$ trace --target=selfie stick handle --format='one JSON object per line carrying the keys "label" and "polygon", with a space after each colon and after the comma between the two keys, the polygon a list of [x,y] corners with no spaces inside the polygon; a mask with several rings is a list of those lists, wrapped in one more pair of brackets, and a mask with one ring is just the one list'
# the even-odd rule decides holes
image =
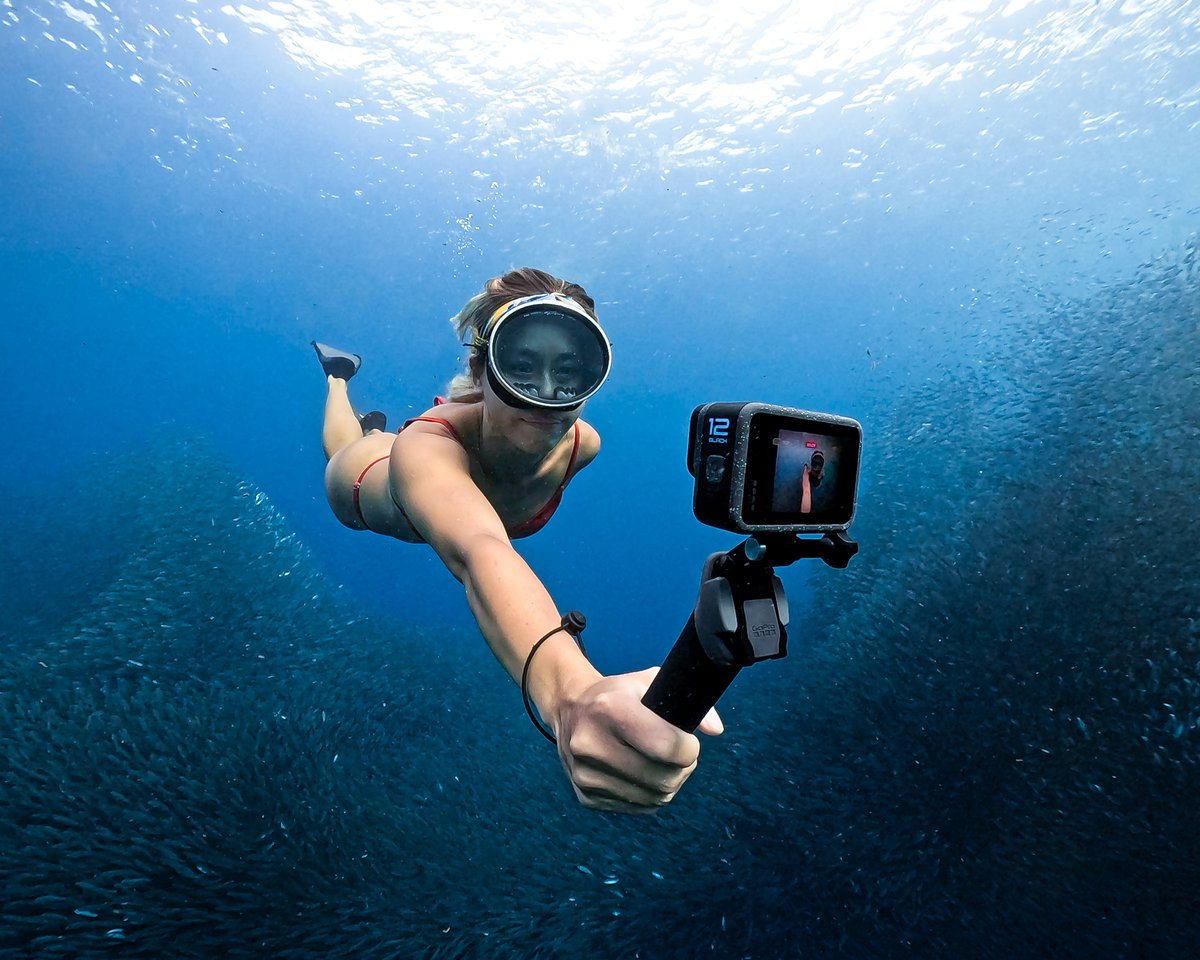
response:
{"label": "selfie stick handle", "polygon": [[761,661],[785,657],[789,614],[788,601],[773,566],[790,564],[801,558],[820,559],[834,568],[845,568],[858,549],[857,543],[838,530],[817,540],[788,536],[750,538],[729,552],[711,554],[704,563],[699,594],[692,614],[641,702],[680,729],[693,732],[710,708],[715,705],[742,667]]}
{"label": "selfie stick handle", "polygon": [[693,612],[641,702],[661,717],[680,729],[690,733],[694,731],[711,707],[715,704],[741,669],[741,665],[715,663],[705,652],[698,637]]}
{"label": "selfie stick handle", "polygon": [[679,728],[691,733],[725,691],[741,668],[761,660],[783,657],[786,652],[787,599],[761,544],[751,540],[728,552],[711,554],[704,564],[697,600],[690,618],[643,699],[642,703]]}

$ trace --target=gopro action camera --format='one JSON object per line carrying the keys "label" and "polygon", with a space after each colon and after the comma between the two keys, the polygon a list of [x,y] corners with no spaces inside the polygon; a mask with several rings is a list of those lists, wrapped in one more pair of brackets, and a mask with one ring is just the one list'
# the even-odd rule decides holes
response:
{"label": "gopro action camera", "polygon": [[695,407],[690,420],[688,469],[695,479],[693,507],[696,518],[706,524],[731,531],[750,533],[827,533],[846,530],[854,518],[862,436],[861,425],[854,419],[756,402],[714,402]]}

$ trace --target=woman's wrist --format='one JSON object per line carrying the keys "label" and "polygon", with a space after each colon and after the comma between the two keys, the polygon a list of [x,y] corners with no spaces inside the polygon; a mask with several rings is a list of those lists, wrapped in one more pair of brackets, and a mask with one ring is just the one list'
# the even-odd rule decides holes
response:
{"label": "woman's wrist", "polygon": [[529,696],[544,722],[557,734],[564,707],[580,698],[583,692],[603,677],[588,660],[567,633],[561,632],[547,639],[529,662],[527,684]]}

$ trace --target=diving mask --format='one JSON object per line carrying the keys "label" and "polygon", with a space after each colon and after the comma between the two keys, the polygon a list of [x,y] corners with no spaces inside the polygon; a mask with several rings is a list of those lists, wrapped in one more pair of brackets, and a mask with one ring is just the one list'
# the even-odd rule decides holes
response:
{"label": "diving mask", "polygon": [[524,297],[506,303],[493,313],[474,345],[486,351],[487,374],[493,390],[505,403],[513,407],[568,410],[578,407],[600,388],[611,368],[611,347],[599,323],[572,299],[561,294],[554,293]]}

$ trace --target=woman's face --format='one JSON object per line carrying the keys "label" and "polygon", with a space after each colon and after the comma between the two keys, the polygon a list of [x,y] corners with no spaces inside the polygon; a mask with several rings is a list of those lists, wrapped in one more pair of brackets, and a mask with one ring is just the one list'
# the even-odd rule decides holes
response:
{"label": "woman's face", "polygon": [[[495,393],[483,367],[485,361],[481,361],[475,368],[475,380],[482,390],[484,407],[483,430],[485,435],[498,434],[514,447],[529,454],[543,455],[554,448],[580,417],[583,405],[567,410],[535,408],[519,408],[510,405]],[[543,384],[568,381],[569,376],[564,366],[554,367],[554,358],[563,356],[560,348],[564,346],[558,331],[547,329],[547,337],[540,342],[547,349],[527,355],[529,375],[541,377]],[[553,335],[558,335],[561,339],[556,342]]]}

